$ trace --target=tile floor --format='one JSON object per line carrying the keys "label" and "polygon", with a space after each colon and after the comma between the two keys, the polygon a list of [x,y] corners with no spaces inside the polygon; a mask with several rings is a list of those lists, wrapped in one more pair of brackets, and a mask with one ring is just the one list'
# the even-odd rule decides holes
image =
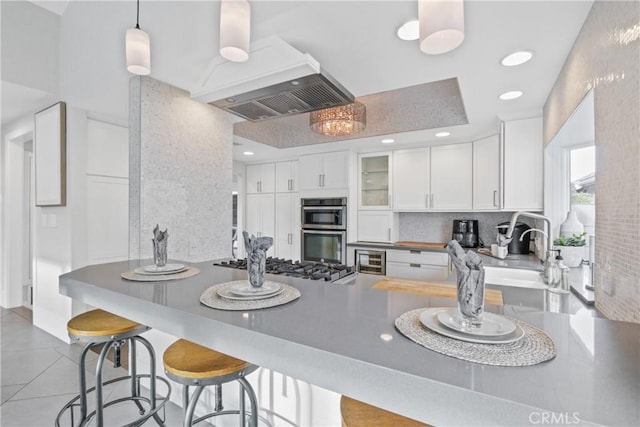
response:
{"label": "tile floor", "polygon": [[[81,346],[76,344],[68,345],[32,325],[31,311],[25,308],[7,309],[0,308],[0,390],[1,394],[0,417],[0,427],[52,427],[58,413],[65,403],[77,394],[78,384],[78,358]],[[105,411],[105,424],[109,426],[122,426],[135,417],[136,413],[128,403],[114,406]],[[181,408],[172,403],[168,403],[166,409],[166,423],[168,427],[181,425]],[[107,386],[104,393],[106,397],[115,397],[128,391],[127,381]],[[112,364],[105,363],[105,378],[113,378],[127,374],[123,368],[113,368]],[[95,380],[94,374],[89,372],[87,377],[90,384]],[[71,425],[68,415],[62,421],[63,426]],[[145,425],[154,426],[156,422],[148,421]],[[95,368],[94,364],[87,364],[87,369]],[[89,358],[94,359],[98,356],[90,353]]]}

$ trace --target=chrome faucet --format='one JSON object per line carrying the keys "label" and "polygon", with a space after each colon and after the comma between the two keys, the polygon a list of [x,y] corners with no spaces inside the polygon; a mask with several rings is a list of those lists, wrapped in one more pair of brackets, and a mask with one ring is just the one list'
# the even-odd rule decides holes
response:
{"label": "chrome faucet", "polygon": [[552,226],[550,218],[543,215],[538,214],[525,211],[517,211],[519,212],[514,212],[511,218],[509,226],[506,233],[506,238],[512,238],[515,225],[519,216],[523,216],[543,220],[546,225],[547,231],[535,229],[529,229],[523,233],[520,239],[528,232],[533,231],[538,231],[545,235],[547,239],[546,256],[544,262],[544,267],[543,278],[548,282],[549,276],[549,270],[551,266],[551,261],[554,256],[552,249],[553,247]]}
{"label": "chrome faucet", "polygon": [[538,229],[534,228],[532,228],[525,230],[521,235],[519,239],[518,240],[522,242],[525,235],[530,232],[538,232],[542,234],[548,239],[548,233],[543,230]]}

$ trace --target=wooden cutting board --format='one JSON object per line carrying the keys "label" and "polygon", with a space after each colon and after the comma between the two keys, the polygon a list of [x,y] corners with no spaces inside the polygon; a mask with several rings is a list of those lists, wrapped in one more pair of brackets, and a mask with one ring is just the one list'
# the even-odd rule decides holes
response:
{"label": "wooden cutting board", "polygon": [[[426,282],[387,277],[377,282],[372,288],[376,289],[392,291],[397,291],[444,298],[456,299],[457,295],[457,289],[455,285],[443,284]],[[502,291],[490,289],[485,289],[485,304],[503,305]]]}
{"label": "wooden cutting board", "polygon": [[429,249],[432,248],[442,249],[446,247],[446,243],[427,242],[405,241],[400,241],[393,243],[394,246],[403,247],[412,247]]}

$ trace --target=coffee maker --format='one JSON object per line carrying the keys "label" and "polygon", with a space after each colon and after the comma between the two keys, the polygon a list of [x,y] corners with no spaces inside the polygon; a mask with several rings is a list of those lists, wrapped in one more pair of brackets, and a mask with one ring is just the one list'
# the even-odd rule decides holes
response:
{"label": "coffee maker", "polygon": [[478,247],[479,238],[478,227],[478,220],[453,220],[453,226],[452,239],[457,240],[462,247],[469,248],[474,248]]}

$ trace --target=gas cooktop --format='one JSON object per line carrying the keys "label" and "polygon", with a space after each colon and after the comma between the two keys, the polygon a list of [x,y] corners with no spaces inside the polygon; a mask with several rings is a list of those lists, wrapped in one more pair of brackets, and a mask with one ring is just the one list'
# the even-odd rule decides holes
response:
{"label": "gas cooktop", "polygon": [[[332,282],[338,280],[354,273],[356,267],[339,264],[328,264],[305,261],[295,261],[278,258],[269,257],[266,261],[266,273],[283,275],[314,280],[322,280]],[[237,259],[213,264],[216,265],[230,268],[247,270],[247,260],[246,259]]]}

